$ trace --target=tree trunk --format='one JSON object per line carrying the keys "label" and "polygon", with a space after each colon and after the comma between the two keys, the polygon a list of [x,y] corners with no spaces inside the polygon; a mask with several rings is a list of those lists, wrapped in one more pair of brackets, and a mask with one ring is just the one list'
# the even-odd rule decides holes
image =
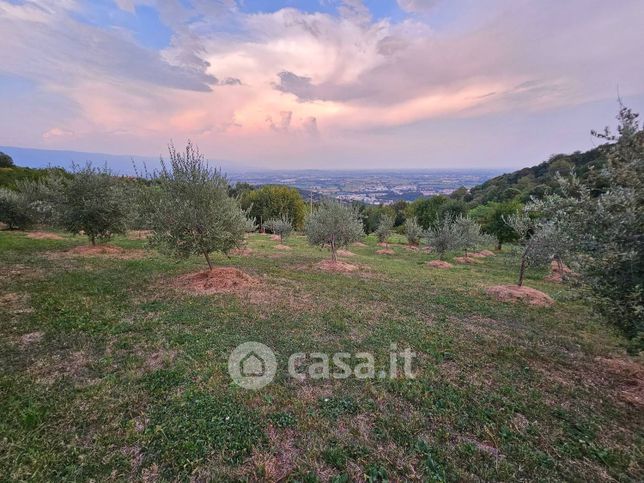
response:
{"label": "tree trunk", "polygon": [[213,266],[208,253],[206,250],[203,250],[203,253],[208,264],[209,268],[209,270],[212,270],[213,268]]}
{"label": "tree trunk", "polygon": [[332,238],[331,243],[332,261],[335,262],[337,261],[337,257],[335,239],[335,235],[333,235]]}
{"label": "tree trunk", "polygon": [[525,251],[521,258],[520,272],[519,273],[518,286],[522,287],[523,283],[524,276],[526,265],[526,256]]}
{"label": "tree trunk", "polygon": [[96,246],[96,242],[95,235],[91,235],[90,238],[92,246]]}
{"label": "tree trunk", "polygon": [[497,246],[497,251],[501,251],[502,249],[502,242],[499,240],[498,239]]}

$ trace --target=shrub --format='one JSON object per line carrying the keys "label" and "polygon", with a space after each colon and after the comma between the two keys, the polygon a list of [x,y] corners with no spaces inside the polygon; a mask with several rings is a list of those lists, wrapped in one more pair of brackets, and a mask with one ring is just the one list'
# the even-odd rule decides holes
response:
{"label": "shrub", "polygon": [[504,221],[504,217],[508,217],[521,211],[522,207],[521,203],[517,201],[507,201],[505,202],[491,202],[486,205],[482,205],[469,212],[470,216],[480,223],[484,232],[489,234],[495,237],[497,241],[497,249],[501,250],[503,244],[517,241],[516,232]]}
{"label": "shrub", "polygon": [[69,232],[76,233],[83,231],[94,246],[97,239],[109,239],[114,233],[125,233],[128,214],[128,203],[119,187],[117,180],[107,168],[101,169],[95,168],[88,164],[80,170],[75,166],[73,177],[66,181],[62,189],[60,210],[62,226]]}
{"label": "shrub", "polygon": [[329,245],[333,262],[337,260],[337,249],[344,247],[353,242],[357,241],[364,236],[362,224],[358,213],[353,207],[341,204],[333,200],[324,200],[317,210],[310,214],[305,223],[305,232],[310,244],[322,246]]}
{"label": "shrub", "polygon": [[281,243],[291,234],[293,230],[293,226],[291,220],[287,216],[283,215],[279,218],[269,219],[265,224],[265,228],[274,234],[278,235],[280,238]]}
{"label": "shrub", "polygon": [[228,196],[228,184],[226,179],[218,170],[210,168],[196,146],[189,141],[184,154],[177,152],[171,143],[169,147],[169,166],[162,159],[162,170],[157,180],[160,190],[149,200],[156,205],[151,211],[153,233],[149,242],[166,253],[179,258],[186,258],[192,255],[203,255],[211,270],[213,266],[209,254],[217,251],[225,253],[232,249],[241,245],[247,225],[246,217],[237,200]]}
{"label": "shrub", "polygon": [[387,214],[382,214],[380,218],[379,224],[375,232],[379,242],[385,243],[391,234],[394,226],[394,218]]}
{"label": "shrub", "polygon": [[284,186],[271,185],[267,185],[251,191],[246,190],[242,192],[241,203],[243,208],[249,210],[250,216],[257,220],[262,227],[267,220],[279,218],[284,215],[290,219],[293,226],[298,229],[302,228],[306,211],[306,206],[300,194],[296,188]]}
{"label": "shrub", "polygon": [[419,245],[424,233],[423,229],[420,226],[415,218],[408,218],[403,225],[405,234],[407,238],[408,243],[412,245]]}

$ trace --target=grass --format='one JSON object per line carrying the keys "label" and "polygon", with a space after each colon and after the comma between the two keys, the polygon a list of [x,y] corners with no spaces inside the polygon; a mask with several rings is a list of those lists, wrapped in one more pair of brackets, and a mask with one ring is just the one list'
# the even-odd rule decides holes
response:
{"label": "grass", "polygon": [[[526,285],[545,291],[557,301],[553,307],[541,308],[495,302],[485,294],[484,287],[515,282],[516,260],[508,253],[449,270],[430,269],[424,263],[433,256],[392,244],[395,256],[375,255],[376,241],[369,237],[366,247],[351,247],[361,271],[349,274],[323,273],[312,266],[328,254],[293,236],[287,242],[294,250],[279,253],[267,236],[251,235],[252,256],[214,257],[217,264],[237,267],[263,281],[258,294],[191,295],[170,289],[173,277],[205,267],[199,257],[178,263],[153,252],[144,258],[68,257],[63,251],[86,241],[65,235],[65,240],[36,240],[7,230],[0,234],[0,473],[5,480],[90,480],[188,479],[321,481],[378,481],[412,479],[427,481],[493,480],[642,480],[642,408],[628,396],[642,362],[626,357],[622,340],[589,310],[573,288],[543,282],[544,271],[529,272]],[[388,367],[390,342],[417,352],[416,379],[294,380],[287,375],[286,361],[292,352],[371,352],[379,369]],[[274,349],[279,362],[276,381],[259,391],[246,391],[232,383],[227,371],[227,356],[240,342],[259,341]],[[145,242],[119,237],[112,242],[127,249],[142,249]]]}

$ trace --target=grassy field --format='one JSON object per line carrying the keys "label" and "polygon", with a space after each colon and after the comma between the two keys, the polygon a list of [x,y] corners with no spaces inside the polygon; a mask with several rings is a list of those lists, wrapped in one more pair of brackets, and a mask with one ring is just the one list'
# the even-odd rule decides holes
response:
{"label": "grassy field", "polygon": [[[291,251],[277,251],[269,237],[255,234],[248,240],[251,256],[213,257],[217,264],[238,267],[262,282],[251,290],[233,294],[195,295],[173,289],[173,281],[178,275],[205,268],[199,257],[178,263],[153,252],[142,252],[144,241],[117,237],[112,243],[132,251],[132,256],[75,256],[65,251],[86,241],[80,237],[51,240],[29,239],[24,233],[0,231],[0,480],[247,480],[326,481],[599,480],[642,481],[641,361],[625,356],[623,341],[594,316],[571,287],[543,282],[544,272],[530,272],[525,284],[544,291],[556,300],[554,307],[540,308],[494,301],[483,291],[486,286],[515,282],[516,264],[507,252],[475,264],[442,271],[425,266],[432,255],[392,244],[395,256],[376,255],[376,240],[368,238],[366,247],[351,247],[360,270],[349,274],[324,273],[313,266],[328,253],[309,246],[300,236],[288,239]],[[387,366],[390,343],[416,351],[416,379],[293,380],[286,373],[286,360],[292,352],[372,352],[379,367]],[[247,341],[260,341],[275,350],[279,363],[276,381],[259,391],[244,390],[231,382],[226,360],[234,347]]]}

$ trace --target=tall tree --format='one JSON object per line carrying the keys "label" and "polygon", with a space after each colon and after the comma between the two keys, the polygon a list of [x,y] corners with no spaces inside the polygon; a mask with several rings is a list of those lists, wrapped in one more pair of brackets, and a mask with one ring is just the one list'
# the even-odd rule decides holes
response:
{"label": "tall tree", "polygon": [[337,250],[350,244],[358,240],[364,236],[362,223],[358,214],[354,207],[345,205],[333,200],[325,200],[321,204],[307,219],[305,225],[305,232],[310,244],[322,246],[328,245],[331,250],[331,257],[334,262],[337,261]]}

